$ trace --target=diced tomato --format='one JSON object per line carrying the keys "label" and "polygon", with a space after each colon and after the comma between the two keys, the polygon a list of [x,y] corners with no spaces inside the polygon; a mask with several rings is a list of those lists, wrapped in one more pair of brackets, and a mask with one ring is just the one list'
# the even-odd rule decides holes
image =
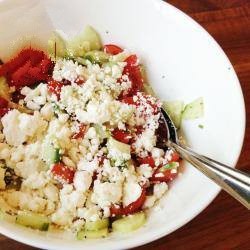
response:
{"label": "diced tomato", "polygon": [[14,86],[18,89],[24,86],[32,85],[40,81],[46,81],[51,74],[54,66],[53,62],[46,56],[44,52],[30,48],[23,50],[14,58],[0,67],[0,76],[4,76],[7,78],[9,85]]}
{"label": "diced tomato", "polygon": [[137,159],[140,164],[147,164],[151,166],[152,168],[156,167],[155,162],[152,156],[148,156],[144,158],[139,158]]}
{"label": "diced tomato", "polygon": [[2,117],[10,111],[10,109],[8,108],[0,108],[0,117]]}
{"label": "diced tomato", "polygon": [[[138,64],[138,59],[136,55],[131,55],[124,61],[128,64],[124,67],[123,74],[127,75],[132,84],[131,88],[130,88],[126,94],[127,96],[130,96],[135,94],[142,89],[143,85],[143,78],[140,70],[140,66]],[[125,94],[123,93],[122,93],[123,97]]]}
{"label": "diced tomato", "polygon": [[138,57],[136,55],[132,55],[130,56],[124,61],[128,64],[125,66],[131,67],[138,66]]}
{"label": "diced tomato", "polygon": [[72,139],[78,139],[83,138],[86,132],[87,126],[83,124],[79,124],[78,128],[78,132],[74,134],[73,133]]}
{"label": "diced tomato", "polygon": [[124,103],[131,105],[135,105],[135,103],[133,99],[133,96],[125,96],[127,97],[122,97],[121,101]]}
{"label": "diced tomato", "polygon": [[129,143],[132,138],[131,134],[129,132],[121,130],[117,128],[112,132],[112,136],[117,140],[123,143],[128,144],[129,144]]}
{"label": "diced tomato", "polygon": [[171,155],[171,159],[167,161],[170,162],[176,162],[180,161],[180,157],[178,153],[177,152],[173,152]]}
{"label": "diced tomato", "polygon": [[7,108],[8,106],[8,101],[5,99],[1,97],[0,98],[0,108]]}
{"label": "diced tomato", "polygon": [[137,135],[141,134],[144,130],[143,126],[136,126],[136,133]]}
{"label": "diced tomato", "polygon": [[127,215],[135,213],[139,211],[143,205],[146,199],[146,190],[144,189],[142,189],[142,192],[140,197],[135,201],[128,205],[129,206],[124,207],[114,206],[116,205],[111,206],[110,210],[111,216],[114,216]]}
{"label": "diced tomato", "polygon": [[123,52],[123,48],[122,50],[119,46],[111,44],[106,44],[108,45],[104,45],[104,52],[112,55],[116,55],[122,52]]}
{"label": "diced tomato", "polygon": [[[152,110],[151,112],[154,114],[158,114],[159,112],[159,104],[157,103],[157,99],[156,99],[151,96],[145,94],[141,92],[137,92],[137,94],[132,96],[124,96],[126,97],[121,96],[120,99],[121,102],[131,105],[135,105],[136,107],[140,107],[145,110],[145,115],[149,112],[146,112],[147,110],[149,106]],[[148,105],[145,105],[146,104]]]}
{"label": "diced tomato", "polygon": [[53,166],[51,171],[56,178],[60,181],[65,182],[69,184],[71,184],[73,181],[75,173],[75,171],[66,166],[62,163],[58,163],[54,165]]}
{"label": "diced tomato", "polygon": [[82,85],[85,81],[83,79],[77,78],[75,82],[77,85]]}
{"label": "diced tomato", "polygon": [[162,167],[159,167],[155,172],[150,180],[150,181],[155,182],[167,182],[171,181],[177,177],[177,173],[173,173],[172,174],[171,169],[166,169],[165,171],[161,171]]}
{"label": "diced tomato", "polygon": [[55,94],[57,97],[59,101],[60,98],[61,89],[63,86],[63,84],[59,82],[54,80],[50,80],[48,83],[47,87],[49,92],[52,94]]}

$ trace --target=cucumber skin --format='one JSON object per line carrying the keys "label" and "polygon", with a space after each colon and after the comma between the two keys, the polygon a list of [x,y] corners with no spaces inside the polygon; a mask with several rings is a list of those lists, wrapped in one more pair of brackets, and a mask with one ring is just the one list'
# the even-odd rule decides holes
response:
{"label": "cucumber skin", "polygon": [[101,64],[105,63],[109,61],[109,55],[102,51],[90,51],[86,53],[84,57],[85,59],[90,61],[93,64]]}
{"label": "cucumber skin", "polygon": [[23,213],[18,214],[16,218],[16,223],[23,226],[28,227],[35,229],[37,229],[41,231],[48,231],[50,223],[48,218],[41,215],[39,215],[27,212],[23,212]]}
{"label": "cucumber skin", "polygon": [[112,228],[114,232],[128,233],[136,230],[145,224],[146,220],[146,217],[144,212],[138,212],[140,213],[133,214],[117,220],[112,223]]}
{"label": "cucumber skin", "polygon": [[107,218],[93,222],[89,221],[86,221],[85,226],[85,230],[88,231],[98,231],[102,229],[108,228],[109,224],[109,219]]}
{"label": "cucumber skin", "polygon": [[97,231],[93,231],[83,230],[78,232],[77,235],[77,240],[90,239],[103,238],[107,237],[109,232],[108,228],[105,228]]}

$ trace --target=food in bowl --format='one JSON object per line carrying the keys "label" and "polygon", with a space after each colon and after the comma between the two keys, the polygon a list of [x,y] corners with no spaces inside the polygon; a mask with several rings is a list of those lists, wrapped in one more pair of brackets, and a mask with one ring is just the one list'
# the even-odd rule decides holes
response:
{"label": "food in bowl", "polygon": [[52,227],[64,230],[70,230],[76,233],[78,239],[105,237],[112,231],[129,232],[139,228],[146,222],[146,211],[153,206],[168,190],[168,183],[177,176],[180,159],[176,153],[167,148],[162,148],[160,133],[160,100],[149,94],[150,88],[143,75],[143,69],[137,56],[115,45],[101,45],[99,36],[91,27],[87,27],[84,32],[67,42],[56,32],[49,41],[49,56],[45,52],[30,48],[25,48],[12,59],[0,65],[0,113],[1,117],[0,152],[0,200],[2,217],[14,221],[18,224],[47,232]]}

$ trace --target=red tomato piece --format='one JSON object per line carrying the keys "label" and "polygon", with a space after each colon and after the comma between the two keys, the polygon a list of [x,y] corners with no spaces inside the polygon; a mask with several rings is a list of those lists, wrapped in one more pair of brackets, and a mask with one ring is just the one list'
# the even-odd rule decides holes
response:
{"label": "red tomato piece", "polygon": [[47,85],[48,90],[51,94],[55,94],[56,95],[59,100],[60,98],[61,89],[63,86],[63,84],[59,82],[54,80],[50,80]]}
{"label": "red tomato piece", "polygon": [[73,133],[72,139],[78,139],[83,138],[86,132],[87,126],[83,124],[79,124],[78,128],[78,132],[74,134]]}
{"label": "red tomato piece", "polygon": [[2,117],[10,111],[12,109],[6,108],[0,108],[0,117]]}
{"label": "red tomato piece", "polygon": [[83,79],[77,78],[75,82],[77,85],[82,85],[85,81]]}
{"label": "red tomato piece", "polygon": [[123,100],[120,100],[124,103],[131,105],[135,105],[136,104],[133,99],[133,96],[127,96],[121,99]]}
{"label": "red tomato piece", "polygon": [[141,164],[147,164],[153,168],[156,167],[155,162],[152,156],[148,156],[144,158],[138,158],[138,162]]}
{"label": "red tomato piece", "polygon": [[53,166],[51,171],[56,178],[58,178],[59,181],[65,182],[69,184],[71,184],[73,181],[75,173],[75,171],[66,166],[62,163],[58,163],[54,165]]}
{"label": "red tomato piece", "polygon": [[141,196],[138,199],[127,206],[126,207],[114,206],[116,205],[111,206],[110,210],[111,216],[113,216],[126,215],[135,213],[139,211],[143,205],[146,199],[146,191],[147,190],[143,189],[142,190]]}
{"label": "red tomato piece", "polygon": [[138,57],[136,55],[132,55],[128,57],[128,58],[124,61],[128,64],[125,66],[130,67],[138,66]]}
{"label": "red tomato piece", "polygon": [[130,96],[135,94],[136,92],[141,90],[143,86],[143,78],[140,70],[140,66],[138,64],[138,59],[136,55],[130,55],[125,61],[127,64],[124,68],[123,74],[126,74],[131,82],[132,84],[131,88],[126,95]]}
{"label": "red tomato piece", "polygon": [[112,132],[112,136],[117,140],[123,143],[128,144],[129,144],[129,143],[132,138],[131,134],[129,132],[121,130],[117,128]]}
{"label": "red tomato piece", "polygon": [[51,75],[53,68],[53,62],[46,56],[44,52],[30,48],[23,50],[14,58],[0,67],[0,76],[4,76],[7,78],[8,82],[11,86],[15,86],[16,88],[20,88],[23,86],[28,86],[40,81],[47,80],[49,75]]}
{"label": "red tomato piece", "polygon": [[0,98],[0,108],[7,108],[8,106],[8,101],[5,99],[1,97]]}
{"label": "red tomato piece", "polygon": [[171,155],[171,160],[167,161],[170,162],[176,162],[180,161],[180,157],[178,153],[177,152],[173,152]]}
{"label": "red tomato piece", "polygon": [[159,167],[155,172],[150,180],[153,182],[167,182],[171,181],[177,177],[177,173],[173,173],[172,174],[171,169],[167,169],[164,171],[159,170],[163,167]]}
{"label": "red tomato piece", "polygon": [[104,45],[104,52],[112,55],[116,55],[122,52],[123,52],[123,48],[122,50],[119,46],[111,44],[106,44],[108,45]]}

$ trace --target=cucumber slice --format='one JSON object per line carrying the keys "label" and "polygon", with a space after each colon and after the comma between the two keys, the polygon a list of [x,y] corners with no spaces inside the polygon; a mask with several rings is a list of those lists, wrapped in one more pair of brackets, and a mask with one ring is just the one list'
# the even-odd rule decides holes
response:
{"label": "cucumber slice", "polygon": [[203,98],[201,97],[186,105],[182,115],[182,119],[188,120],[195,119],[202,117],[204,114],[204,105]]}
{"label": "cucumber slice", "polygon": [[109,61],[109,55],[102,51],[90,51],[85,54],[84,58],[88,60],[93,64],[95,63],[96,64],[102,64]]}
{"label": "cucumber slice", "polygon": [[105,130],[103,126],[99,124],[95,124],[94,127],[96,131],[97,135],[98,133],[99,138],[103,140],[103,139],[111,137],[110,136],[110,135],[109,131]]}
{"label": "cucumber slice", "polygon": [[4,220],[12,223],[15,223],[16,219],[16,216],[8,214],[9,213],[3,212],[0,208],[0,220]]}
{"label": "cucumber slice", "polygon": [[10,100],[11,96],[10,93],[10,89],[6,79],[4,77],[0,77],[0,96],[5,99],[8,100]]}
{"label": "cucumber slice", "polygon": [[108,156],[111,160],[113,166],[120,167],[126,167],[126,161],[130,160],[131,158],[130,149],[130,145],[120,142],[111,137],[108,139],[107,146],[108,152]]}
{"label": "cucumber slice", "polygon": [[85,226],[85,230],[88,231],[96,231],[106,228],[108,228],[109,222],[108,218],[103,218],[105,219],[94,221],[95,222],[90,221],[86,221]]}
{"label": "cucumber slice", "polygon": [[55,32],[53,32],[52,36],[48,41],[48,51],[49,55],[53,58],[61,57],[65,57],[67,53],[66,47],[66,43],[59,33]]}
{"label": "cucumber slice", "polygon": [[111,151],[113,150],[118,151],[121,153],[126,154],[130,154],[130,145],[120,142],[111,137],[112,138],[109,138],[107,145],[108,150]]}
{"label": "cucumber slice", "polygon": [[77,234],[77,238],[78,240],[82,240],[86,238],[90,239],[103,238],[108,236],[108,228],[103,228],[103,229],[96,231],[91,231],[83,230],[78,232]]}
{"label": "cucumber slice", "polygon": [[36,214],[29,212],[19,212],[18,216],[17,214],[16,222],[17,224],[35,229],[38,229],[42,231],[48,231],[48,230],[50,223],[48,217],[42,215]]}
{"label": "cucumber slice", "polygon": [[100,50],[102,46],[100,38],[98,34],[91,26],[87,26],[83,32],[75,37],[70,41],[68,42],[67,46],[68,54],[71,56],[78,57],[82,57],[84,56],[86,52],[93,50]]}
{"label": "cucumber slice", "polygon": [[73,60],[77,62],[77,63],[82,65],[87,66],[87,59],[80,57],[76,57],[78,58],[73,58]]}
{"label": "cucumber slice", "polygon": [[110,61],[115,62],[124,62],[130,55],[126,52],[122,52],[118,54],[111,57],[110,60]]}
{"label": "cucumber slice", "polygon": [[60,149],[55,147],[51,142],[46,142],[43,144],[42,151],[42,158],[49,166],[58,162],[61,160]]}
{"label": "cucumber slice", "polygon": [[112,223],[112,227],[113,231],[121,232],[123,233],[127,233],[136,230],[145,224],[146,220],[146,217],[144,212],[141,212],[134,214],[117,220]]}
{"label": "cucumber slice", "polygon": [[183,108],[184,108],[184,103],[181,101],[173,101],[169,102],[163,102],[163,107],[169,115],[175,125],[177,129],[180,128],[181,124]]}

